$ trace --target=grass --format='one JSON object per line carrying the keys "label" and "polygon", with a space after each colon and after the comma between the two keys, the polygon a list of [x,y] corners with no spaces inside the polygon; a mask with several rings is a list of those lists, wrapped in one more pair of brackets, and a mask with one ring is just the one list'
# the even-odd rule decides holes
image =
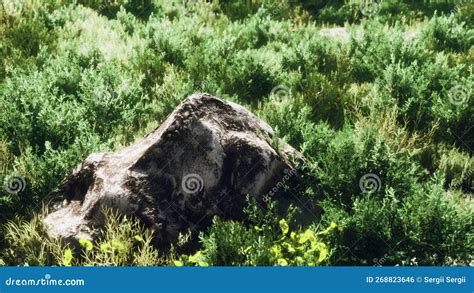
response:
{"label": "grass", "polygon": [[[3,187],[0,191],[0,264],[15,265],[299,265],[374,265],[373,258],[384,259],[384,265],[448,265],[473,263],[473,148],[474,86],[473,63],[474,49],[473,4],[469,1],[383,1],[376,14],[363,15],[357,1],[227,1],[191,1],[186,3],[156,0],[124,1],[78,1],[72,4],[63,0],[17,1],[7,0],[0,7],[1,62],[0,67],[0,177]],[[297,197],[307,205],[291,207],[289,211],[277,203],[267,202],[262,210],[250,202],[246,220],[218,219],[198,236],[185,233],[170,251],[158,251],[153,245],[153,233],[133,218],[122,218],[110,211],[108,223],[99,238],[74,245],[47,236],[41,222],[43,200],[75,166],[93,152],[119,150],[140,138],[160,124],[185,97],[200,90],[244,105],[277,131],[271,143],[278,151],[284,140],[302,152],[306,160],[298,164],[299,177],[280,191],[289,198]],[[376,174],[380,183],[370,195],[360,188],[367,174]],[[348,39],[321,34],[322,28],[343,27]],[[314,242],[298,243],[305,232],[316,234]],[[306,245],[303,255],[292,254],[292,248]],[[282,233],[279,222],[287,221],[289,234]],[[317,234],[333,224],[338,226],[323,236]],[[324,260],[314,261],[326,249]]]}

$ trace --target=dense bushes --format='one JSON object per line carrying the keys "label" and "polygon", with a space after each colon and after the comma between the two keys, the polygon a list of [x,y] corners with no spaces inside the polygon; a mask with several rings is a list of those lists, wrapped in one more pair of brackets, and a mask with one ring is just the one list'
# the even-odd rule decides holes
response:
{"label": "dense bushes", "polygon": [[[0,260],[11,265],[138,265],[164,264],[191,265],[377,265],[382,258],[384,264],[416,265],[465,264],[472,260],[472,200],[474,173],[472,124],[474,115],[473,38],[472,3],[397,1],[384,1],[372,15],[362,14],[358,1],[183,1],[80,1],[72,4],[57,0],[29,0],[23,2],[5,1],[0,8],[1,63],[0,68],[0,177],[3,188],[0,192],[0,224],[4,225],[0,239]],[[301,177],[284,191],[287,196],[300,198],[307,205],[295,208],[294,215],[257,213],[255,205],[244,223],[215,219],[212,226],[201,234],[199,249],[182,256],[178,248],[159,255],[149,242],[149,235],[133,220],[115,218],[104,236],[95,243],[84,241],[80,253],[62,243],[44,236],[40,222],[42,200],[74,166],[92,152],[119,149],[156,127],[185,96],[198,91],[204,91],[243,104],[275,128],[277,136],[301,150],[307,160],[299,166]],[[346,25],[343,30],[320,33],[321,25]],[[308,210],[312,217],[299,221]]]}

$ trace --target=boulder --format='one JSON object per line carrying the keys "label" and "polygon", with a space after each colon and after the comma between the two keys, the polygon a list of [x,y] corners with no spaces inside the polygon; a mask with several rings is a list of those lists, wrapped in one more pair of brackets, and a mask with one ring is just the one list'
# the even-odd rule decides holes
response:
{"label": "boulder", "polygon": [[242,218],[246,195],[250,195],[260,199],[268,193],[273,195],[277,185],[295,171],[288,158],[297,152],[288,144],[277,150],[271,145],[273,134],[272,128],[240,105],[205,94],[194,94],[183,101],[156,130],[123,150],[113,153],[93,153],[70,174],[51,195],[46,216],[44,222],[50,235],[67,239],[94,238],[103,224],[102,208],[107,207],[117,210],[120,214],[137,216],[147,227],[154,229],[158,244],[168,245],[176,241],[179,234],[189,230],[198,231],[208,225],[213,216],[218,215],[229,220]]}

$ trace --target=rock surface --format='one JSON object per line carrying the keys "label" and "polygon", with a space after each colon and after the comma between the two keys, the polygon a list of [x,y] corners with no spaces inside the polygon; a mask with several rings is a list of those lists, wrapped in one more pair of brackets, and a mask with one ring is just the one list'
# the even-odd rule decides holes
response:
{"label": "rock surface", "polygon": [[209,224],[214,215],[235,219],[241,217],[247,194],[260,197],[272,189],[292,167],[288,160],[288,155],[297,153],[292,147],[286,144],[279,153],[271,146],[270,140],[273,135],[272,128],[241,106],[206,94],[195,94],[184,100],[159,127],[147,136],[121,151],[114,153],[93,153],[72,172],[52,195],[49,204],[49,213],[44,220],[50,235],[72,240],[82,238],[93,239],[103,222],[102,207],[111,207],[124,214],[137,216],[146,226],[154,229],[158,244],[168,244],[176,241],[178,234],[189,229],[197,231]]}

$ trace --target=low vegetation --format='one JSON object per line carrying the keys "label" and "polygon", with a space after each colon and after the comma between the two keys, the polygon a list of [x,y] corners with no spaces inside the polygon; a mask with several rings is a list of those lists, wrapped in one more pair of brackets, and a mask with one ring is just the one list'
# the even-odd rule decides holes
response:
{"label": "low vegetation", "polygon": [[[274,1],[266,0],[246,1],[76,0],[4,0],[0,6],[0,172],[3,187],[0,192],[0,264],[15,265],[381,265],[418,265],[455,265],[472,263],[474,247],[473,231],[474,107],[474,7],[472,1],[385,1],[370,12],[363,10],[357,1]],[[301,176],[281,191],[289,198],[298,198],[302,205],[277,214],[278,204],[267,199],[265,208],[248,199],[247,221],[238,222],[215,218],[211,227],[196,239],[181,234],[180,242],[169,250],[159,250],[152,245],[153,235],[134,218],[119,218],[113,211],[107,211],[107,227],[96,241],[82,239],[75,246],[47,236],[41,223],[44,199],[75,166],[93,152],[119,150],[158,126],[181,100],[193,92],[206,92],[242,104],[276,129],[278,134],[275,147],[285,140],[302,152],[307,161],[296,165]],[[179,248],[193,241],[197,243],[190,253]],[[309,221],[299,221],[304,213]]]}

